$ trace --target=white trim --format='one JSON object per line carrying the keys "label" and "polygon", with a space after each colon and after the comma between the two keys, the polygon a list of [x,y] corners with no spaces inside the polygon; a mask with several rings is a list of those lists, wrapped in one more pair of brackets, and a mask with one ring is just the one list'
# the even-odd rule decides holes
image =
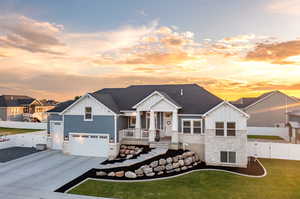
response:
{"label": "white trim", "polygon": [[[93,107],[91,106],[85,106],[84,109],[84,121],[93,121]],[[89,119],[86,118],[86,108],[91,108],[91,118]]]}
{"label": "white trim", "polygon": [[215,106],[204,114],[202,115],[205,117],[211,113],[212,112],[216,110],[221,107],[221,106],[225,104],[237,111],[239,112],[244,116],[248,118],[250,117],[248,114],[238,108],[226,101],[222,101],[222,102]]}
{"label": "white trim", "polygon": [[135,109],[141,104],[147,100],[154,95],[157,94],[164,99],[170,103],[176,108],[178,109],[183,108],[176,105],[170,101],[163,95],[158,91],[155,91],[153,92],[142,100],[132,107],[133,108]]}
{"label": "white trim", "polygon": [[287,97],[296,102],[299,102],[299,100],[291,97],[281,92],[276,90],[277,91],[273,91],[268,95],[258,100],[244,108],[246,110],[251,107],[265,100],[270,97],[276,93],[278,93],[286,97]]}
{"label": "white trim", "polygon": [[[183,120],[182,118],[181,125],[181,132],[179,133],[183,134],[198,135],[203,135],[203,123],[202,119],[197,119],[193,118],[189,119],[188,118],[184,118]],[[184,127],[183,123],[185,122],[183,121],[190,121],[191,123],[190,129],[191,129],[190,133],[184,133],[183,129]],[[201,125],[200,124],[201,132],[199,133],[194,133],[194,121],[200,121]]]}
{"label": "white trim", "polygon": [[178,116],[203,116],[203,114],[178,114]]}
{"label": "white trim", "polygon": [[117,122],[118,116],[115,115],[114,118],[114,126],[115,130],[114,135],[115,133],[114,137],[114,141],[116,145],[117,143],[117,130],[118,132],[117,126]]}
{"label": "white trim", "polygon": [[87,96],[92,98],[93,99],[99,104],[103,106],[113,113],[113,115],[117,115],[116,113],[103,104],[91,95],[88,93],[82,96],[77,100],[70,105],[61,112],[60,115],[63,115],[66,111],[70,109],[86,97],[87,97]]}

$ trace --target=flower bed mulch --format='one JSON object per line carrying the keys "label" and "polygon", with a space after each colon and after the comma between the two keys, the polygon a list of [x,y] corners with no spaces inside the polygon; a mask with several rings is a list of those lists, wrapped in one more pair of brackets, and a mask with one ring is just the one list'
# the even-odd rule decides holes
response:
{"label": "flower bed mulch", "polygon": [[145,176],[140,177],[132,179],[124,177],[96,176],[96,171],[114,172],[122,170],[126,172],[127,171],[133,171],[137,169],[146,164],[147,165],[156,160],[163,158],[171,157],[182,154],[185,151],[181,150],[169,150],[166,154],[158,156],[143,162],[133,165],[129,167],[122,167],[107,169],[92,169],[75,179],[56,190],[56,192],[64,192],[88,178],[120,181],[124,180],[128,181],[133,180],[131,181],[145,180],[149,179],[162,178],[174,176],[186,173],[194,170],[215,169],[233,172],[244,174],[252,176],[260,176],[264,175],[264,169],[256,159],[251,157],[249,162],[247,168],[228,167],[216,166],[208,166],[203,162],[193,167],[186,170],[177,172],[169,173],[165,173],[161,175],[156,175],[151,177]]}
{"label": "flower bed mulch", "polygon": [[[134,154],[132,158],[128,158],[131,159],[137,159],[141,154],[145,154],[151,151],[151,147],[150,149],[149,146],[141,145],[130,145],[133,146],[142,148],[142,152],[138,154]],[[115,158],[117,159],[111,160],[108,159],[101,163],[101,165],[103,165],[117,163],[124,162],[122,161],[129,160],[125,157],[120,157],[120,155],[119,155]]]}

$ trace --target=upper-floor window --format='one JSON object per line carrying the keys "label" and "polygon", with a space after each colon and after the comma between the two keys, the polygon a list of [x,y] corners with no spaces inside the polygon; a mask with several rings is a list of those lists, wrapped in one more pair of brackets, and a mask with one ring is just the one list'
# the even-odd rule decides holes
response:
{"label": "upper-floor window", "polygon": [[182,122],[182,131],[183,133],[196,134],[200,134],[202,131],[202,124],[201,120],[197,119],[184,119]]}
{"label": "upper-floor window", "polygon": [[92,120],[92,107],[85,107],[85,115],[84,119],[87,120]]}
{"label": "upper-floor window", "polygon": [[224,136],[224,131],[225,133],[224,128],[224,122],[216,122],[215,124],[216,136]]}
{"label": "upper-floor window", "polygon": [[227,122],[227,136],[235,136],[236,134],[236,123],[234,122]]}

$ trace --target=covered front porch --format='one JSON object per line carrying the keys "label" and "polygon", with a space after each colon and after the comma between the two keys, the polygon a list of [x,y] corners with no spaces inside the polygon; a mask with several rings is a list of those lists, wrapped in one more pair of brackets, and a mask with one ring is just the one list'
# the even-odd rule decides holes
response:
{"label": "covered front porch", "polygon": [[162,112],[164,111],[135,111],[133,112],[128,112],[124,114],[127,120],[127,128],[121,129],[119,132],[119,136],[120,140],[124,139],[141,140],[146,143],[161,142],[178,143],[178,116],[177,111],[171,111],[173,112],[168,111]]}

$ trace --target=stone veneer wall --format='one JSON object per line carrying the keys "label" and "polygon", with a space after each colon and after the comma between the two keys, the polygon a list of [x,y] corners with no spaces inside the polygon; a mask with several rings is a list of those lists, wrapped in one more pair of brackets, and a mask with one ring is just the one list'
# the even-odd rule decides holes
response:
{"label": "stone veneer wall", "polygon": [[[207,130],[205,133],[205,161],[207,165],[229,166],[246,167],[247,165],[247,131],[236,131],[236,136],[232,137],[226,136],[228,137],[220,136],[215,136],[215,130]],[[227,163],[221,163],[220,158],[220,152],[223,151],[232,151],[236,152],[236,162],[235,164]]]}

